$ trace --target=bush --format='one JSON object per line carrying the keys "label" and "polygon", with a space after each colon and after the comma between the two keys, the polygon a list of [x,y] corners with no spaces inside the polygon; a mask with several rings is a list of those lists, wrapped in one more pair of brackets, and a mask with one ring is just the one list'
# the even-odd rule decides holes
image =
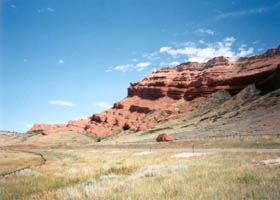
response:
{"label": "bush", "polygon": [[26,132],[26,134],[34,134],[35,135],[43,133],[43,130],[41,129],[37,129],[39,130],[35,130]]}

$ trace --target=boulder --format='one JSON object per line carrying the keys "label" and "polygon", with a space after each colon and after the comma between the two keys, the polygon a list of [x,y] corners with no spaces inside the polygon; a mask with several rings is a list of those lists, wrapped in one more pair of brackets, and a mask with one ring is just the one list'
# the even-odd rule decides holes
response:
{"label": "boulder", "polygon": [[156,139],[157,142],[164,142],[173,141],[174,139],[174,137],[173,136],[169,136],[165,133],[161,133],[163,134],[159,134]]}

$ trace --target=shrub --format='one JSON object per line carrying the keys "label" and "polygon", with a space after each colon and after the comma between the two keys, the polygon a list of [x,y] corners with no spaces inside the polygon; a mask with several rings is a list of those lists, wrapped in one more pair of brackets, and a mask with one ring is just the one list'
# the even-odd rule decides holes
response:
{"label": "shrub", "polygon": [[44,131],[41,129],[37,129],[39,130],[35,130],[26,132],[26,134],[34,134],[35,135],[40,134]]}

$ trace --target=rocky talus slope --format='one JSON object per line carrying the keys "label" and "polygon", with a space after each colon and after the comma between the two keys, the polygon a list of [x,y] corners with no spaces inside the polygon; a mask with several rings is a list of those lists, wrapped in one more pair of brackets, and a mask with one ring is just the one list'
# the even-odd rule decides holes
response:
{"label": "rocky talus slope", "polygon": [[120,133],[124,134],[152,128],[164,121],[177,118],[180,115],[190,113],[194,111],[198,112],[206,109],[207,105],[202,103],[206,98],[220,90],[225,91],[219,94],[222,98],[218,104],[227,100],[238,93],[249,85],[253,83],[262,96],[280,88],[280,47],[268,50],[266,53],[246,58],[235,59],[226,57],[217,57],[212,59],[205,63],[189,62],[181,64],[175,67],[167,67],[155,71],[143,80],[135,83],[131,83],[128,89],[128,96],[124,99],[115,103],[113,107],[99,114],[94,114],[87,119],[75,120],[70,121],[66,124],[57,124],[53,125],[43,124],[36,124],[28,131],[41,130],[42,135],[52,134],[64,131],[73,131],[82,133],[87,132],[94,136],[100,137]]}

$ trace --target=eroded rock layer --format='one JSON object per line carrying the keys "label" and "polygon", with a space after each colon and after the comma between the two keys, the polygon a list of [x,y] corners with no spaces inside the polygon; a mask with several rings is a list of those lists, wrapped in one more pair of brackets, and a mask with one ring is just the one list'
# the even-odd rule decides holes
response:
{"label": "eroded rock layer", "polygon": [[153,127],[158,123],[162,121],[174,118],[179,114],[194,110],[202,99],[219,90],[224,90],[233,95],[239,92],[250,84],[254,83],[263,93],[280,87],[280,47],[268,50],[265,54],[250,57],[236,59],[225,57],[217,57],[210,60],[206,63],[189,62],[181,64],[175,67],[168,67],[156,70],[142,81],[130,84],[128,91],[128,96],[120,102],[116,102],[113,107],[99,114],[95,114],[86,119],[68,121],[68,124],[49,125],[45,124],[36,124],[28,131],[37,130],[43,130],[42,134],[51,134],[63,131],[87,132],[96,136],[104,136],[119,132],[122,130],[128,130],[137,131]]}

